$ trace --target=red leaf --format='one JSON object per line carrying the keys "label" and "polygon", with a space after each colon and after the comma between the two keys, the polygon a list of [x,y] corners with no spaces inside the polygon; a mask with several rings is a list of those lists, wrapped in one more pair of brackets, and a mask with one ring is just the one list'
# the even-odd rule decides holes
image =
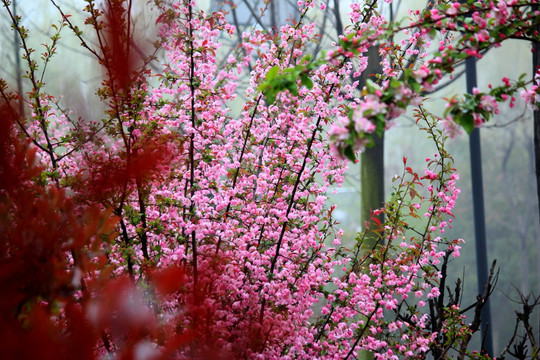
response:
{"label": "red leaf", "polygon": [[153,275],[154,285],[156,289],[162,296],[166,296],[175,293],[181,289],[185,282],[185,272],[182,268],[178,267],[172,267],[154,274]]}

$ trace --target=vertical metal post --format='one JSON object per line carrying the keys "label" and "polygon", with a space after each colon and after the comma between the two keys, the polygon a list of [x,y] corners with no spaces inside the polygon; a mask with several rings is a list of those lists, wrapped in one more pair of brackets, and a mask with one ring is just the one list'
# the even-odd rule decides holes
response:
{"label": "vertical metal post", "polygon": [[[488,267],[485,218],[483,190],[482,163],[481,151],[480,128],[475,128],[469,138],[471,168],[474,222],[477,265],[478,290],[481,295],[484,291],[488,280]],[[491,356],[493,355],[493,349],[491,327],[490,303],[489,299],[482,309],[481,318],[481,329],[482,337],[485,338],[483,350]],[[476,58],[470,58],[466,60],[466,84],[468,93],[472,93],[473,89],[477,85],[476,62]]]}
{"label": "vertical metal post", "polygon": [[[533,117],[533,124],[535,156],[535,164],[537,192],[537,197],[540,205],[540,111],[535,109]],[[533,67],[532,65],[533,79],[536,74],[537,69],[540,65],[540,44],[537,42],[533,42]],[[532,5],[532,11],[535,12],[539,9],[539,5]],[[535,29],[540,32],[540,27],[538,24]]]}

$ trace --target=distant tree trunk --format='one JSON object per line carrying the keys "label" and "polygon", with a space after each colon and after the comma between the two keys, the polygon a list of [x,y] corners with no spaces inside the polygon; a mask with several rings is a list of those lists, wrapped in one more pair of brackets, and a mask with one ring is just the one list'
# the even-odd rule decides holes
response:
{"label": "distant tree trunk", "polygon": [[[379,240],[378,234],[374,231],[378,226],[374,223],[369,221],[371,218],[371,211],[380,208],[384,202],[384,133],[380,138],[374,134],[374,143],[373,147],[367,148],[360,156],[360,162],[361,216],[362,231],[367,232],[362,245],[366,250],[374,248]],[[359,86],[361,89],[369,77],[382,71],[378,47],[375,46],[368,49],[368,66],[362,74]],[[363,350],[359,352],[358,360],[372,360],[375,355],[371,352]],[[382,214],[377,216],[382,223],[384,219]],[[365,224],[369,224],[369,228],[365,228]]]}
{"label": "distant tree trunk", "polygon": [[[20,42],[19,35],[17,31],[13,31],[13,35],[14,37],[13,41],[16,71],[17,90],[19,95],[19,100],[18,104],[19,108],[19,115],[21,118],[25,118],[24,103],[24,99],[23,94],[24,94],[22,82],[22,71],[21,67],[20,46]],[[17,16],[17,0],[12,0],[12,10],[14,15]]]}
{"label": "distant tree trunk", "polygon": [[[361,221],[362,226],[370,219],[372,210],[380,208],[384,202],[384,132],[382,137],[374,136],[375,143],[373,147],[367,149],[360,155],[361,177]],[[362,86],[370,76],[381,72],[379,52],[377,47],[371,47],[368,52],[368,66],[362,76],[361,82]],[[362,229],[368,231],[365,246],[372,249],[376,244],[378,240],[378,235],[370,230],[374,230],[375,224],[371,223],[369,229]],[[383,223],[383,216],[379,215],[379,220]]]}
{"label": "distant tree trunk", "polygon": [[[362,224],[370,220],[372,210],[380,208],[384,202],[384,133],[382,137],[375,136],[375,143],[373,147],[367,149],[362,153],[360,158],[361,174],[361,214]],[[376,225],[370,222],[370,228],[365,230],[370,232],[366,237],[367,241],[365,245],[372,249],[377,244],[378,236],[370,230],[374,230]],[[384,219],[382,215],[377,215],[382,224]]]}
{"label": "distant tree trunk", "polygon": [[270,4],[271,16],[271,27],[273,35],[278,33],[278,29],[277,12],[278,12],[277,5],[275,1],[272,1]]}

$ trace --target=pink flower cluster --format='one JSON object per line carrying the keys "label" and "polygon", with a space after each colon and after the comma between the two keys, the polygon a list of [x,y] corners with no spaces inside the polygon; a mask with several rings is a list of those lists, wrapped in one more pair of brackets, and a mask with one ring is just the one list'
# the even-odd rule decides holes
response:
{"label": "pink flower cluster", "polygon": [[[385,23],[381,17],[374,17],[368,32],[361,25],[358,32],[342,38],[339,51],[331,54],[334,62],[338,59],[337,53],[347,59],[359,55],[360,61],[368,45],[375,39],[383,43],[379,47],[384,71],[379,77],[378,84],[368,83],[363,93],[349,106],[355,110],[347,122],[340,118],[332,127],[329,134],[333,152],[349,158],[370,143],[375,129],[379,132],[390,126],[386,123],[402,114],[409,105],[418,105],[422,91],[432,91],[444,75],[452,75],[455,65],[469,57],[482,57],[481,52],[491,47],[496,47],[510,36],[535,41],[531,30],[540,17],[540,13],[528,9],[529,2],[516,0],[502,0],[475,4],[472,14],[469,5],[456,2],[437,2],[431,9],[411,11],[411,23],[403,27]],[[441,121],[448,134],[453,137],[460,132],[457,125],[461,126],[468,132],[482,125],[498,112],[498,103],[510,99],[510,107],[514,106],[514,95],[518,90],[527,103],[535,109],[540,91],[536,83],[527,89],[526,82],[521,80],[511,83],[507,78],[503,86],[492,88],[487,93],[476,89],[472,95],[467,94],[461,98],[453,97],[448,100],[447,108]],[[429,55],[427,51],[431,45],[431,41],[437,34],[448,35],[450,30],[461,34],[456,41],[441,40],[437,51]],[[358,21],[363,15],[361,5],[353,5],[352,21]],[[410,67],[406,60],[411,56],[416,56],[425,60],[415,67]],[[404,35],[399,45],[392,42],[397,33]],[[365,123],[365,118],[375,126],[356,126],[357,121]],[[507,26],[505,32],[500,31],[500,26]]]}

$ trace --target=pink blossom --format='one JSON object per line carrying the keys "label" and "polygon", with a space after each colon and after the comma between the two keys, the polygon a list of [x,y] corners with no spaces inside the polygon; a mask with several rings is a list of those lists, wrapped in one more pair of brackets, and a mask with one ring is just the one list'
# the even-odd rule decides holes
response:
{"label": "pink blossom", "polygon": [[372,133],[375,129],[375,125],[365,117],[356,117],[354,118],[354,122],[355,130],[359,133]]}
{"label": "pink blossom", "polygon": [[495,98],[489,95],[482,95],[481,99],[480,104],[479,104],[481,108],[489,112],[492,112],[497,113],[498,109],[498,105]]}
{"label": "pink blossom", "polygon": [[425,178],[426,178],[430,180],[434,180],[438,177],[437,173],[434,172],[428,169],[425,169]]}

